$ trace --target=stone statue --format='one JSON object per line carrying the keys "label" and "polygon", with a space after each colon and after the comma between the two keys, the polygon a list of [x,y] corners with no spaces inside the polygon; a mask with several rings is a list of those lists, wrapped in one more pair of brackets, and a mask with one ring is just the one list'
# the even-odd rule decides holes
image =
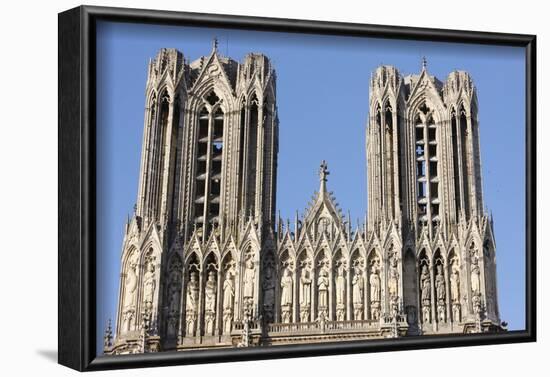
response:
{"label": "stone statue", "polygon": [[289,269],[285,268],[281,282],[281,306],[288,306],[292,305],[293,299],[292,289],[293,285],[293,280]]}
{"label": "stone statue", "polygon": [[253,298],[254,296],[255,271],[255,269],[253,261],[249,259],[246,263],[245,270],[243,278],[244,287],[243,298]]}
{"label": "stone statue", "polygon": [[451,293],[451,297],[453,302],[459,302],[460,298],[460,280],[459,269],[456,264],[456,262],[452,262],[451,272],[450,283]]}
{"label": "stone statue", "polygon": [[310,277],[310,273],[308,269],[302,269],[301,271],[300,282],[301,286],[300,293],[301,297],[300,298],[300,305],[306,307],[310,306],[311,300],[311,290],[312,278]]}
{"label": "stone statue", "polygon": [[189,311],[197,312],[198,306],[199,293],[199,289],[197,277],[197,272],[193,271],[190,275],[190,279],[188,282],[187,288],[186,309],[189,313]]}
{"label": "stone statue", "polygon": [[328,291],[329,281],[327,271],[323,268],[321,268],[319,272],[319,277],[317,281],[318,291],[318,300],[319,298],[318,307],[321,308],[327,308],[328,306]]}
{"label": "stone statue", "polygon": [[170,291],[169,300],[169,312],[172,313],[176,313],[179,311],[179,307],[180,291],[178,283],[174,282],[172,284],[171,282],[169,293]]}
{"label": "stone statue", "polygon": [[388,287],[389,295],[390,299],[394,299],[397,298],[398,294],[398,284],[399,274],[396,266],[392,264],[390,267],[389,276]]}
{"label": "stone statue", "polygon": [[353,290],[352,289],[353,297],[353,301],[354,305],[362,305],[363,303],[363,292],[364,282],[361,271],[357,266],[354,270],[354,275],[352,280]]}
{"label": "stone statue", "polygon": [[379,275],[377,268],[373,265],[371,269],[371,273],[369,278],[370,288],[370,298],[372,302],[379,302],[380,300],[380,287],[381,283]]}
{"label": "stone statue", "polygon": [[187,284],[186,307],[186,332],[187,336],[194,336],[196,325],[198,307],[199,291],[199,284],[197,280],[197,272],[193,271],[190,275],[190,279]]}
{"label": "stone statue", "polygon": [[420,280],[421,282],[421,295],[423,303],[427,300],[429,302],[431,297],[430,290],[430,277],[427,266],[423,264],[422,271]]}
{"label": "stone statue", "polygon": [[156,287],[155,268],[152,262],[148,262],[147,265],[147,271],[144,276],[143,301],[147,310],[151,310],[153,303],[154,295]]}
{"label": "stone statue", "polygon": [[461,308],[460,304],[456,303],[454,303],[452,308],[453,314],[453,321],[458,323],[459,322],[461,321]]}
{"label": "stone statue", "polygon": [[123,302],[124,302],[123,308],[129,308],[134,307],[135,303],[136,292],[137,284],[137,276],[136,272],[137,264],[135,257],[129,261],[128,266],[127,273],[125,281],[125,289]]}
{"label": "stone statue", "polygon": [[234,271],[230,268],[226,270],[223,286],[223,300],[222,304],[223,308],[223,330],[224,334],[229,334],[231,331],[233,317],[234,299],[235,292],[234,277]]}
{"label": "stone statue", "polygon": [[430,312],[431,310],[429,305],[424,305],[422,308],[422,313],[423,317],[422,319],[424,323],[430,323]]}
{"label": "stone statue", "polygon": [[177,331],[177,325],[178,321],[177,316],[173,315],[170,315],[167,320],[167,335],[171,337],[175,336]]}
{"label": "stone statue", "polygon": [[472,292],[476,295],[480,293],[480,271],[477,259],[474,259],[471,269],[471,284]]}
{"label": "stone statue", "polygon": [[263,306],[264,310],[265,320],[269,322],[273,321],[274,314],[275,292],[275,285],[276,283],[274,277],[272,264],[268,263],[265,268],[265,274],[264,279],[262,284],[263,292]]}
{"label": "stone statue", "polygon": [[205,311],[215,313],[216,309],[216,296],[217,286],[216,279],[214,271],[209,271],[208,277],[205,288]]}
{"label": "stone statue", "polygon": [[344,273],[344,269],[341,265],[337,270],[336,285],[336,301],[337,305],[344,305],[345,301],[345,285],[346,283]]}
{"label": "stone statue", "polygon": [[444,301],[445,299],[446,294],[445,289],[445,280],[442,268],[442,265],[437,265],[437,274],[435,280],[436,292],[438,301]]}
{"label": "stone statue", "polygon": [[231,310],[233,309],[234,296],[235,290],[234,284],[233,275],[231,270],[227,270],[225,276],[223,288],[223,309],[226,310],[228,309]]}

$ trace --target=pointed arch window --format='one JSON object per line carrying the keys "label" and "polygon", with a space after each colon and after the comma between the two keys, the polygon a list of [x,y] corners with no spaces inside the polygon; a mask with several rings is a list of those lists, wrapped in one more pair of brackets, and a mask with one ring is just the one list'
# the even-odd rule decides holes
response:
{"label": "pointed arch window", "polygon": [[255,209],[256,179],[257,163],[256,159],[257,153],[259,114],[259,101],[255,93],[249,100],[249,105],[248,109],[243,105],[241,112],[240,157],[240,187],[241,193],[240,197],[241,203],[240,210],[246,214],[253,213]]}
{"label": "pointed arch window", "polygon": [[463,204],[464,212],[465,216],[469,217],[469,183],[468,160],[468,144],[469,138],[468,127],[467,123],[466,112],[462,104],[459,114],[460,137],[461,155],[462,167],[463,175],[462,173],[463,194]]}
{"label": "pointed arch window", "polygon": [[219,222],[222,170],[224,139],[224,126],[225,118],[223,110],[220,105],[221,101],[213,90],[205,97],[204,103],[197,115],[197,151],[196,155],[195,184],[194,219],[195,223],[203,227],[205,236],[209,224],[213,225]]}
{"label": "pointed arch window", "polygon": [[433,116],[433,112],[426,104],[422,104],[414,118],[415,132],[415,148],[417,183],[417,200],[418,226],[426,226],[429,224],[433,227],[438,226],[440,220],[439,215],[439,158],[438,143],[439,139],[438,135],[439,131]]}

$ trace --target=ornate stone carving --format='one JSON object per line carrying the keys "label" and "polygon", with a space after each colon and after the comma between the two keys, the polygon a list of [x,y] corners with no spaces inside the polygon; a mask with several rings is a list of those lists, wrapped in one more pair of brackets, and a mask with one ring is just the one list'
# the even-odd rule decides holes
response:
{"label": "ornate stone carving", "polygon": [[325,268],[326,267],[322,267],[319,271],[319,276],[317,280],[318,298],[318,315],[321,316],[321,312],[326,318],[328,307],[328,298],[329,280],[328,273]]}
{"label": "ornate stone carving", "polygon": [[243,280],[244,287],[243,292],[243,297],[246,299],[253,299],[254,295],[254,291],[255,275],[256,273],[254,263],[251,258],[246,261],[245,266]]}
{"label": "ornate stone carving", "polygon": [[233,317],[234,299],[235,293],[234,272],[232,268],[228,268],[226,271],[225,276],[223,287],[223,326],[225,334],[229,334],[231,331]]}
{"label": "ornate stone carving", "polygon": [[390,301],[396,301],[398,297],[399,287],[398,289],[399,283],[399,274],[397,266],[398,262],[397,257],[395,251],[390,254],[389,269],[388,290]]}
{"label": "ornate stone carving", "polygon": [[152,310],[153,306],[154,298],[156,287],[156,273],[154,264],[152,260],[147,262],[146,267],[146,271],[144,276],[143,291],[143,297],[144,309],[147,314]]}
{"label": "ornate stone carving", "polygon": [[423,265],[420,279],[421,291],[422,318],[422,322],[427,323],[431,322],[431,283],[430,274],[427,265]]}
{"label": "ornate stone carving", "polygon": [[379,320],[380,318],[380,312],[381,310],[379,301],[377,301],[371,303],[371,319],[375,320]]}
{"label": "ornate stone carving", "polygon": [[471,286],[472,292],[475,296],[480,294],[480,270],[477,256],[472,257],[471,272]]}
{"label": "ornate stone carving", "polygon": [[371,266],[371,273],[369,278],[370,288],[370,294],[371,302],[379,302],[380,300],[380,289],[381,283],[378,269],[377,269],[376,265],[372,265],[374,266]]}
{"label": "ornate stone carving", "polygon": [[[421,74],[404,77],[392,66],[379,67],[371,81],[371,96],[367,134],[372,143],[367,148],[369,187],[367,224],[355,227],[343,216],[332,193],[327,190],[328,168],[324,161],[319,170],[320,188],[301,219],[297,214],[294,228],[275,217],[278,134],[275,74],[267,58],[259,54],[248,54],[243,64],[218,55],[216,45],[211,53],[190,65],[177,50],[165,50],[149,65],[144,126],[143,162],[136,208],[125,229],[116,340],[112,345],[112,353],[141,352],[158,348],[163,350],[226,347],[236,344],[242,335],[242,345],[334,341],[387,336],[390,325],[393,336],[403,335],[406,314],[409,335],[464,331],[483,320],[483,329],[499,327],[492,220],[483,213],[479,162],[476,98],[466,72],[453,72],[445,84],[428,73],[424,63]],[[171,270],[171,255],[179,254],[179,268]],[[152,263],[146,252],[157,251],[162,258]],[[398,134],[404,124],[412,126],[407,138]],[[161,320],[162,334],[153,334],[156,320]],[[143,344],[138,344],[140,324],[144,325]],[[453,132],[441,132],[441,125],[454,125]],[[140,244],[148,247],[127,254]],[[435,324],[453,321],[449,326]]]}
{"label": "ornate stone carving", "polygon": [[443,271],[443,267],[440,263],[436,267],[435,287],[436,291],[438,320],[443,323],[446,319],[446,294],[445,279]]}
{"label": "ornate stone carving", "polygon": [[282,278],[281,279],[281,314],[283,323],[289,323],[292,319],[293,290],[293,279],[291,275],[290,269],[288,267],[284,269]]}
{"label": "ornate stone carving", "polygon": [[205,286],[205,334],[212,335],[214,331],[216,310],[216,303],[217,283],[215,271],[209,271],[207,280]]}
{"label": "ornate stone carving", "polygon": [[125,280],[123,301],[122,326],[123,331],[130,331],[135,325],[135,318],[136,302],[138,279],[137,275],[138,261],[137,263],[138,256],[135,250],[128,259]]}
{"label": "ornate stone carving", "polygon": [[276,280],[275,282],[274,262],[273,257],[270,253],[264,261],[264,277],[262,285],[263,293],[263,307],[264,317],[267,322],[272,322],[274,319],[275,295],[275,288]]}
{"label": "ornate stone carving", "polygon": [[170,273],[168,281],[167,296],[168,303],[167,308],[167,324],[166,331],[168,336],[173,337],[177,335],[178,318],[180,309],[181,281],[181,263],[175,259],[170,266]]}
{"label": "ornate stone carving", "polygon": [[357,265],[354,269],[354,274],[352,280],[352,290],[354,313],[354,319],[358,320],[362,319],[363,315],[363,309],[364,285],[363,272]]}
{"label": "ornate stone carving", "polygon": [[194,336],[196,330],[198,309],[199,293],[198,273],[196,271],[192,271],[187,285],[186,306],[186,332],[187,336]]}
{"label": "ornate stone carving", "polygon": [[302,268],[300,275],[300,322],[308,322],[310,314],[311,296],[311,289],[312,281],[311,274],[308,268]]}
{"label": "ornate stone carving", "polygon": [[346,279],[344,273],[345,271],[344,266],[340,265],[337,269],[336,273],[335,284],[336,308],[336,318],[339,322],[345,320],[346,307],[345,306],[346,284]]}
{"label": "ornate stone carving", "polygon": [[451,298],[453,303],[459,303],[460,301],[460,271],[458,266],[456,260],[453,260],[451,264],[450,288]]}

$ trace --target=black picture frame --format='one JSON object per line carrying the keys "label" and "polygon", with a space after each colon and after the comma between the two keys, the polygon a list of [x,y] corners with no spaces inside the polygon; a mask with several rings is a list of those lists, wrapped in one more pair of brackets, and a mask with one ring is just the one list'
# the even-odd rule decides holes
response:
{"label": "black picture frame", "polygon": [[[264,359],[388,351],[527,342],[536,341],[536,102],[536,35],[527,35],[328,22],[150,10],[81,6],[59,14],[58,53],[59,94],[58,103],[59,142],[58,161],[59,172],[58,191],[59,195],[58,308],[58,360],[60,364],[81,371]],[[427,337],[408,337],[397,340],[380,340],[233,349],[172,352],[117,356],[96,356],[95,280],[96,276],[95,254],[96,236],[95,152],[96,38],[96,24],[98,20],[125,22],[196,26],[370,37],[525,47],[526,133],[526,294],[525,298],[526,330],[494,334],[464,335],[439,335]]]}

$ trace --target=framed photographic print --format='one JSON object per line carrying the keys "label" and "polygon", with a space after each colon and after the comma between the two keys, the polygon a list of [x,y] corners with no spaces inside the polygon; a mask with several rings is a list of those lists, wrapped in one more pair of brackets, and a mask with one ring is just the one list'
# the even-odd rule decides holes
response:
{"label": "framed photographic print", "polygon": [[59,14],[59,363],[78,370],[89,370],[535,341],[536,332],[535,303],[535,36],[462,31],[82,6]]}

